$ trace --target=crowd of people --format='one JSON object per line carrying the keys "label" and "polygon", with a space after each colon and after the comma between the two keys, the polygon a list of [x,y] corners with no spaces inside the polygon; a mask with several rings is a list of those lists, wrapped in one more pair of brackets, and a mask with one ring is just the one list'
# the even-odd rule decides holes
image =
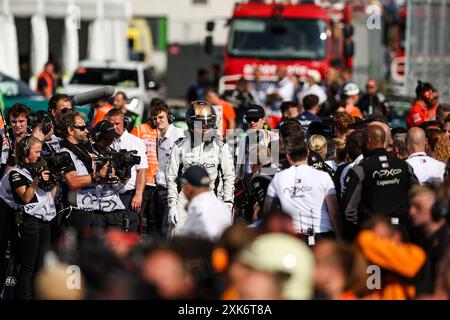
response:
{"label": "crowd of people", "polygon": [[[253,80],[238,79],[236,89],[218,94],[218,81],[210,80],[206,70],[199,70],[197,83],[188,89],[185,120],[188,130],[177,128],[170,108],[162,99],[152,99],[146,122],[127,110],[128,99],[123,92],[116,92],[113,101],[100,100],[92,120],[74,110],[69,95],[55,94],[50,98],[48,110],[31,114],[27,106],[16,104],[6,114],[1,157],[0,206],[0,283],[3,299],[380,299],[448,299],[450,295],[450,216],[448,212],[450,194],[450,107],[439,103],[438,91],[429,83],[418,82],[415,101],[406,119],[407,127],[390,128],[388,107],[374,80],[368,81],[364,95],[353,81],[350,70],[329,74],[323,82],[319,71],[309,71],[304,79],[288,73],[282,66],[278,70],[279,81],[271,83],[260,82],[257,71]],[[67,269],[73,266],[79,267],[79,286],[67,286]],[[246,135],[232,134],[242,128]]]}

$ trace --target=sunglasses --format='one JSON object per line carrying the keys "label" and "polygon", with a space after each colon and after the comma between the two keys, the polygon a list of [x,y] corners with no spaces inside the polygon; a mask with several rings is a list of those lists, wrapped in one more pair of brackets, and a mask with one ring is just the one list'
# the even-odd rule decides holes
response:
{"label": "sunglasses", "polygon": [[248,123],[254,122],[258,122],[260,119],[261,118],[257,118],[249,117],[251,118],[247,118]]}
{"label": "sunglasses", "polygon": [[73,127],[82,131],[85,131],[87,127],[85,126],[87,125],[83,125],[79,126],[80,125],[74,125]]}

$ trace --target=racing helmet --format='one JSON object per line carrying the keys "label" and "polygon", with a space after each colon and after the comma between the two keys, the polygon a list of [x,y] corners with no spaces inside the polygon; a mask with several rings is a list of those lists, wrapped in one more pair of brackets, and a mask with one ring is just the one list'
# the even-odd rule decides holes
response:
{"label": "racing helmet", "polygon": [[193,131],[195,123],[198,121],[202,123],[202,128],[209,128],[207,129],[215,128],[216,124],[216,113],[212,105],[208,102],[199,100],[200,101],[194,101],[190,103],[187,109],[185,117],[187,125],[190,131]]}
{"label": "racing helmet", "polygon": [[281,274],[286,276],[282,286],[282,294],[285,299],[299,300],[310,299],[313,297],[314,275],[315,261],[312,253],[308,246],[291,235],[280,233],[269,233],[257,237],[253,243],[249,246],[242,250],[238,257],[239,262],[255,270]]}

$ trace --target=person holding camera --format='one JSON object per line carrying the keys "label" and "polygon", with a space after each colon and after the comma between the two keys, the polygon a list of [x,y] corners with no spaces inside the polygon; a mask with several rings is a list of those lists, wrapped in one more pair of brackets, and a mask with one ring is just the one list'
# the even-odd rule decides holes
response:
{"label": "person holding camera", "polygon": [[97,220],[95,215],[99,210],[99,204],[96,184],[101,178],[105,178],[108,173],[108,165],[104,165],[97,173],[94,167],[92,156],[88,149],[89,144],[87,128],[81,113],[70,111],[62,115],[60,124],[61,132],[64,138],[61,142],[61,152],[67,152],[70,157],[71,163],[64,168],[65,188],[65,195],[64,199],[65,205],[68,211],[65,215],[65,225],[73,228],[81,234],[87,230],[93,230],[97,225]]}
{"label": "person holding camera", "polygon": [[[140,163],[135,165],[131,169],[131,176],[126,184],[120,192],[120,198],[125,207],[128,211],[130,221],[138,221],[139,218],[137,213],[139,213],[142,205],[143,195],[146,184],[148,169],[148,165],[146,153],[146,147],[143,141],[137,137],[131,134],[125,129],[124,114],[118,109],[112,109],[107,113],[106,120],[112,123],[118,136],[112,144],[112,149],[116,151],[124,150],[131,151],[137,150],[137,154],[140,158]],[[140,229],[142,232],[142,218],[141,216]],[[138,230],[129,230],[133,232]]]}
{"label": "person holding camera", "polygon": [[[115,130],[114,125],[110,122],[106,120],[101,120],[92,130],[91,137],[94,142],[93,147],[93,151],[96,157],[96,165],[97,169],[102,167],[101,163],[110,162],[110,167],[106,177],[100,180],[96,187],[96,191],[98,195],[99,211],[97,215],[97,227],[102,230],[113,228],[123,229],[125,231],[137,232],[138,226],[138,222],[137,218],[129,217],[128,213],[119,196],[119,192],[124,186],[125,182],[119,172],[122,168],[117,167],[119,164],[116,158],[111,156],[117,153],[111,149],[112,142],[119,137]],[[126,163],[130,166],[129,172],[131,173],[131,164]]]}
{"label": "person holding camera", "polygon": [[16,209],[17,240],[16,244],[17,248],[18,281],[17,286],[17,295],[20,300],[30,300],[33,296],[32,288],[34,275],[42,267],[44,255],[50,249],[50,222],[56,217],[56,212],[54,200],[57,190],[56,185],[48,185],[50,178],[50,173],[47,169],[40,167],[38,163],[42,148],[42,142],[34,136],[28,136],[21,139],[18,143],[16,149],[17,165],[12,168],[9,174],[9,182]]}

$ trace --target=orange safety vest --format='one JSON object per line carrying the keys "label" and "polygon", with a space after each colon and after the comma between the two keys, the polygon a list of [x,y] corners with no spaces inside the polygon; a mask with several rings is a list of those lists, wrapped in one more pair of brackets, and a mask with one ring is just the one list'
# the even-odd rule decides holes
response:
{"label": "orange safety vest", "polygon": [[39,80],[42,78],[44,78],[47,84],[47,87],[51,90],[49,91],[53,93],[53,79],[48,73],[44,72],[43,72],[41,73],[40,73],[37,80],[37,84],[36,91],[43,93],[40,89],[39,86]]}
{"label": "orange safety vest", "polygon": [[159,168],[157,156],[157,139],[158,137],[157,130],[153,129],[148,123],[144,123],[134,128],[130,133],[143,140],[146,146],[147,153],[148,167],[148,174],[146,184],[149,185],[155,185],[156,176]]}
{"label": "orange safety vest", "polygon": [[99,122],[103,120],[107,114],[113,107],[110,105],[106,105],[102,107],[97,109],[96,109],[94,118],[93,125],[94,126]]}

